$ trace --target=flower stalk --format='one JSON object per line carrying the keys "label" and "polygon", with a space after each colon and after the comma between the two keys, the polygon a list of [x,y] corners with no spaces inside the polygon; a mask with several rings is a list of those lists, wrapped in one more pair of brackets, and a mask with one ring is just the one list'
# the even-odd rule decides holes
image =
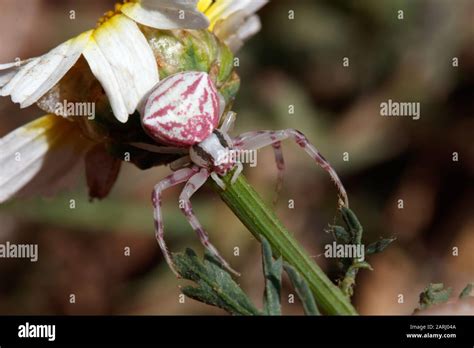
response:
{"label": "flower stalk", "polygon": [[222,190],[214,182],[212,185],[222,199],[254,236],[260,241],[261,236],[265,237],[270,244],[276,257],[282,256],[285,261],[296,269],[307,281],[321,310],[328,315],[357,315],[356,311],[350,302],[349,298],[333,283],[286,229],[271,209],[266,205],[258,194],[249,184],[242,174],[233,185],[229,184],[233,173],[230,173],[223,178],[227,186],[226,190]]}

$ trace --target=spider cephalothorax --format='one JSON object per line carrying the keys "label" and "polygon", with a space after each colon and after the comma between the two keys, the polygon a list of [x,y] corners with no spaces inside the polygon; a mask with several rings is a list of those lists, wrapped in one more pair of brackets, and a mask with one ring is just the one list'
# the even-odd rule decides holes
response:
{"label": "spider cephalothorax", "polygon": [[234,168],[231,184],[237,179],[243,168],[242,163],[233,156],[229,156],[229,152],[255,151],[269,145],[273,146],[281,182],[284,164],[280,143],[283,139],[292,138],[302,148],[324,169],[328,172],[335,183],[345,204],[349,205],[346,192],[335,171],[301,132],[293,129],[270,131],[247,132],[233,139],[228,134],[235,119],[235,114],[231,111],[222,116],[225,103],[217,91],[211,78],[207,73],[194,71],[175,74],[161,81],[150,93],[142,109],[142,125],[146,133],[159,144],[164,144],[169,146],[158,146],[141,143],[133,143],[132,145],[151,152],[180,154],[183,156],[169,165],[175,172],[155,185],[152,197],[154,207],[155,231],[159,244],[170,267],[177,275],[163,238],[163,226],[161,212],[161,192],[169,187],[186,182],[185,186],[180,196],[180,206],[191,225],[198,235],[203,245],[228,269],[234,272],[209,241],[208,236],[193,212],[190,198],[211,176],[222,189],[227,188],[220,177],[224,175]]}
{"label": "spider cephalothorax", "polygon": [[231,159],[225,154],[232,150],[231,146],[232,143],[227,134],[216,128],[204,141],[194,145],[190,149],[190,159],[196,164],[220,175],[224,175],[236,165],[236,162]]}

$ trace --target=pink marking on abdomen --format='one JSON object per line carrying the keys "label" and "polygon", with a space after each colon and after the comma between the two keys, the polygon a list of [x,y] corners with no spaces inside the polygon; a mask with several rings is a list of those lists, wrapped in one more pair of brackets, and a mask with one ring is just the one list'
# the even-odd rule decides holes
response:
{"label": "pink marking on abdomen", "polygon": [[200,77],[189,86],[187,88],[182,94],[181,92],[181,97],[185,98],[192,94],[196,92],[197,87],[201,81],[203,76],[201,75]]}
{"label": "pink marking on abdomen", "polygon": [[176,108],[176,106],[172,105],[166,105],[166,106],[158,110],[149,117],[151,119],[153,119],[157,117],[161,117],[167,115],[169,111],[175,110]]}
{"label": "pink marking on abdomen", "polygon": [[218,125],[220,112],[219,107],[218,93],[209,75],[203,72],[183,72],[171,76],[161,82],[150,95],[143,110],[142,121],[143,128],[153,137],[164,143],[176,146],[190,146],[202,141],[209,136]]}

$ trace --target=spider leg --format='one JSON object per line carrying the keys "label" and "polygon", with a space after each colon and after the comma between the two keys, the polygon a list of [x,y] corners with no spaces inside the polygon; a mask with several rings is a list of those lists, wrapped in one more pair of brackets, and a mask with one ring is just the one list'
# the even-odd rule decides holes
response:
{"label": "spider leg", "polygon": [[275,141],[277,142],[272,143],[273,151],[274,149],[275,160],[277,168],[277,180],[275,190],[275,197],[273,202],[274,206],[277,202],[283,185],[285,166],[285,164],[283,154],[280,141]]}
{"label": "spider leg", "polygon": [[215,247],[210,243],[208,234],[203,228],[194,213],[192,207],[190,200],[190,197],[205,183],[209,176],[209,172],[203,168],[189,179],[180,195],[180,207],[190,224],[197,234],[204,247],[215,257],[219,260],[226,269],[239,276],[239,273],[232,269],[225,259],[221,256]]}
{"label": "spider leg", "polygon": [[308,155],[316,161],[316,163],[326,171],[334,182],[337,188],[345,206],[348,207],[349,205],[347,194],[343,185],[337,174],[326,159],[322,156],[315,146],[310,143],[304,134],[294,129],[284,129],[286,130],[272,131],[264,131],[244,133],[234,140],[234,146],[242,149],[255,150],[279,142],[288,138],[292,138]]}
{"label": "spider leg", "polygon": [[232,130],[236,118],[236,114],[234,112],[230,111],[224,116],[224,118],[221,127],[220,126],[219,130],[225,133],[227,133]]}
{"label": "spider leg", "polygon": [[197,171],[196,167],[191,168],[184,168],[177,171],[167,177],[161,181],[156,185],[152,194],[152,200],[154,208],[154,214],[155,232],[156,238],[165,258],[166,261],[173,272],[178,278],[179,276],[176,270],[173,263],[170,255],[167,249],[164,239],[164,233],[162,216],[161,211],[161,193],[166,189],[186,181],[190,179]]}
{"label": "spider leg", "polygon": [[182,168],[189,166],[192,162],[190,158],[190,156],[183,156],[170,163],[169,166],[172,171],[176,171]]}
{"label": "spider leg", "polygon": [[234,184],[243,170],[243,166],[241,162],[236,162],[235,166],[237,167],[234,172],[231,179],[231,184]]}
{"label": "spider leg", "polygon": [[211,172],[210,176],[221,189],[225,191],[226,189],[226,185],[222,179],[219,176],[216,172]]}
{"label": "spider leg", "polygon": [[[243,170],[243,166],[241,162],[236,162],[234,168],[236,168],[232,176],[231,181],[230,180],[231,185],[235,183],[237,179],[242,172]],[[221,178],[216,172],[211,172],[210,176],[221,189],[225,191],[227,187],[225,183]]]}

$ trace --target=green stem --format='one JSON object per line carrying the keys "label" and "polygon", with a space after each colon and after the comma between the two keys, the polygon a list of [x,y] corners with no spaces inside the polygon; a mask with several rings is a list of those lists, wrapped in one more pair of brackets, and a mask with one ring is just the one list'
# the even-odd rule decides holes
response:
{"label": "green stem", "polygon": [[230,183],[231,173],[224,178],[228,188],[224,191],[214,184],[214,188],[225,202],[241,221],[259,241],[262,235],[269,241],[275,253],[279,253],[285,261],[294,267],[307,281],[317,301],[320,308],[324,313],[332,315],[357,315],[356,311],[346,296],[332,282],[321,269],[308,255],[282,224],[271,209],[267,207],[260,197],[248,183],[242,174],[232,186]]}

